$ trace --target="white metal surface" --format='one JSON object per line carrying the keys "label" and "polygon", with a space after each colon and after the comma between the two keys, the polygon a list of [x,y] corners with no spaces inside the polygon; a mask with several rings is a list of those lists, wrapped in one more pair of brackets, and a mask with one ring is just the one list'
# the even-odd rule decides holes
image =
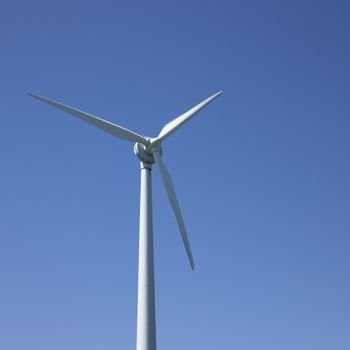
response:
{"label": "white metal surface", "polygon": [[153,241],[152,205],[151,164],[141,163],[141,180],[140,203],[139,244],[138,300],[137,313],[137,350],[156,350],[156,331],[155,308],[154,266]]}

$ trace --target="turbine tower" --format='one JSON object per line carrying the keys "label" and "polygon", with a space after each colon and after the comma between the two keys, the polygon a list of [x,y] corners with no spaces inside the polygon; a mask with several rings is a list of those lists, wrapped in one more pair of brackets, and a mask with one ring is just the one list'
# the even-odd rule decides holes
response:
{"label": "turbine tower", "polygon": [[70,114],[107,132],[120,139],[135,142],[134,149],[134,153],[140,161],[141,175],[140,204],[139,247],[138,286],[137,321],[137,350],[156,350],[155,293],[154,276],[153,236],[151,171],[153,163],[157,164],[167,195],[175,216],[187,255],[192,269],[194,269],[194,262],[185,226],[176,194],[170,175],[162,159],[162,142],[170,136],[187,122],[198,112],[222,93],[221,91],[209,97],[197,105],[168,123],[163,128],[157,137],[153,138],[142,136],[134,132],[110,122],[50,99],[30,93],[29,95],[39,100]]}

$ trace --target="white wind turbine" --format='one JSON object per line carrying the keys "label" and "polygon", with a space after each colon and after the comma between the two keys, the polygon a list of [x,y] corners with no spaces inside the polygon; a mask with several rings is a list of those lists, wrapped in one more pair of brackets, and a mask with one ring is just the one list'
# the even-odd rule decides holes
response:
{"label": "white wind turbine", "polygon": [[156,350],[155,294],[154,285],[153,229],[152,218],[152,207],[151,174],[152,164],[156,163],[158,167],[165,189],[176,219],[180,232],[192,269],[194,269],[194,262],[185,226],[173,184],[170,176],[161,157],[162,153],[161,143],[171,135],[198,112],[223,92],[217,92],[194,107],[165,125],[158,136],[153,138],[143,136],[115,124],[47,98],[30,93],[29,95],[48,104],[64,111],[109,133],[118,138],[129,141],[135,142],[134,153],[140,161],[141,171],[140,212],[139,241],[138,293],[137,316],[137,350]]}

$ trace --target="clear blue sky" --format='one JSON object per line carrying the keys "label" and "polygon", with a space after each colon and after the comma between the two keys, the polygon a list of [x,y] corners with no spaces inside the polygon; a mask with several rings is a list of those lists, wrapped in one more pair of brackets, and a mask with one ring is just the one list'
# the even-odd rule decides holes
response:
{"label": "clear blue sky", "polygon": [[1,180],[0,186],[0,348],[6,350],[104,350],[135,349],[139,186],[139,166],[129,143],[121,141],[25,95],[28,90],[56,99],[146,135],[156,136],[163,124],[216,91],[225,93],[164,144],[164,159],[172,175],[185,218],[196,263],[195,273],[190,269],[175,222],[157,173],[153,171],[158,349],[321,350],[350,350],[350,156],[350,76],[349,3],[344,1],[58,1],[15,1],[2,4],[0,18],[0,112],[1,117],[0,140]]}

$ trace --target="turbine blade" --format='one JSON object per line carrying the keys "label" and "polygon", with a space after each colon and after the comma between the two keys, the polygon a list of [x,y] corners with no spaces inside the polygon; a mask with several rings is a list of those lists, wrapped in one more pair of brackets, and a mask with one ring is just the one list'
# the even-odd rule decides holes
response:
{"label": "turbine blade", "polygon": [[175,190],[170,176],[168,171],[165,166],[162,160],[159,152],[153,152],[153,155],[158,167],[165,189],[172,208],[175,215],[176,220],[179,227],[182,238],[191,266],[192,270],[194,269],[194,262],[189,242],[185,226],[179,205]]}
{"label": "turbine blade", "polygon": [[41,101],[59,109],[72,115],[84,121],[93,125],[98,128],[103,130],[118,138],[129,141],[136,142],[146,143],[146,138],[131,131],[115,124],[92,115],[71,107],[58,102],[32,93],[27,94]]}
{"label": "turbine blade", "polygon": [[217,97],[222,94],[222,91],[220,91],[211,96],[200,103],[191,109],[174,119],[165,125],[161,131],[157,138],[161,141],[162,141],[167,138],[171,135],[186,122],[190,120],[194,115],[207,105]]}

